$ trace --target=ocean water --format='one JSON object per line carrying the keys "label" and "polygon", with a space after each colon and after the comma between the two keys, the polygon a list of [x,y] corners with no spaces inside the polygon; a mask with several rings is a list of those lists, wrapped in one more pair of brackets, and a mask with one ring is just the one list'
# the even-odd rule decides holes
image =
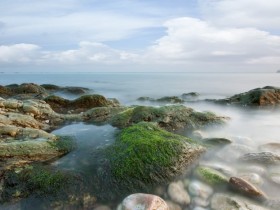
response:
{"label": "ocean water", "polygon": [[[260,145],[273,142],[280,143],[280,109],[260,109],[240,108],[203,102],[203,99],[217,99],[227,97],[259,87],[270,86],[280,86],[280,74],[274,73],[89,73],[51,74],[47,73],[41,74],[37,74],[31,73],[27,74],[0,74],[0,85],[17,84],[29,82],[40,84],[53,84],[63,86],[77,86],[90,88],[92,93],[100,94],[110,98],[116,98],[124,105],[140,104],[149,105],[160,105],[147,102],[140,102],[136,100],[138,97],[145,96],[156,98],[167,96],[179,96],[184,93],[193,92],[199,92],[199,102],[186,102],[184,105],[191,107],[198,111],[211,111],[230,118],[226,126],[202,130],[202,134],[206,137],[218,137],[232,139],[233,145],[208,154],[199,162],[208,164],[217,167],[221,167],[225,166],[231,168],[236,175],[253,174],[253,177],[259,176],[262,181],[258,186],[272,199],[278,199],[280,192],[280,186],[268,180],[270,171],[279,173],[280,180],[280,168],[264,168],[268,173],[264,175],[251,165],[245,165],[238,160],[237,155],[241,152],[258,152]],[[111,144],[118,129],[108,125],[99,126],[93,125],[86,125],[81,123],[66,126],[53,132],[56,134],[66,135],[72,135],[76,137],[78,146],[77,150],[52,163],[52,167],[56,167],[62,170],[83,171],[91,163],[89,158],[92,157],[92,151],[88,148],[96,148]],[[99,204],[104,204],[109,206],[115,210],[117,203],[106,199]],[[40,209],[40,205],[30,204],[20,209]],[[193,177],[183,177],[182,180],[187,179],[197,181]],[[193,209],[199,206],[193,205],[187,209]],[[63,97],[74,98],[70,94]],[[123,200],[123,197],[118,197],[117,201]],[[94,192],[98,194],[98,189]]]}

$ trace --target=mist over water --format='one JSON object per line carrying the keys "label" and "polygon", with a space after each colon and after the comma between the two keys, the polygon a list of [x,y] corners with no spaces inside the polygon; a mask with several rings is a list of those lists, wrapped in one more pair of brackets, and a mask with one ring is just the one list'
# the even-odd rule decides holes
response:
{"label": "mist over water", "polygon": [[[184,93],[193,92],[199,92],[198,102],[185,102],[185,105],[199,111],[210,111],[223,116],[229,117],[227,125],[219,127],[212,127],[201,131],[204,138],[209,138],[213,137],[222,138],[226,138],[232,141],[232,144],[216,150],[209,151],[201,160],[200,164],[211,165],[219,168],[219,165],[223,165],[232,169],[236,175],[252,173],[255,173],[261,176],[261,172],[257,170],[258,165],[246,164],[239,160],[238,155],[242,155],[249,152],[261,152],[260,145],[276,142],[280,143],[280,110],[274,109],[263,109],[244,107],[238,107],[208,103],[199,100],[206,99],[215,99],[228,97],[239,93],[248,91],[255,88],[267,86],[278,86],[280,79],[280,74],[244,73],[174,73],[165,73],[161,74],[157,73],[134,73],[128,74],[122,73],[86,74],[2,74],[0,78],[0,84],[5,85],[15,83],[33,82],[39,84],[52,84],[64,86],[77,86],[90,88],[94,94],[100,94],[110,98],[117,98],[123,105],[147,105],[158,106],[163,105],[158,103],[143,102],[137,101],[138,97],[145,96],[156,98],[167,96],[179,96]],[[54,166],[66,170],[83,170],[86,166],[91,164],[88,157],[92,154],[92,149],[105,146],[114,142],[116,134],[119,130],[109,125],[96,126],[81,123],[66,126],[53,132],[54,134],[75,136],[78,144],[77,150],[63,157],[52,164]],[[279,198],[280,187],[267,180],[267,177],[262,177],[263,181],[259,188],[272,198]],[[62,95],[71,99],[74,97],[70,95]]]}

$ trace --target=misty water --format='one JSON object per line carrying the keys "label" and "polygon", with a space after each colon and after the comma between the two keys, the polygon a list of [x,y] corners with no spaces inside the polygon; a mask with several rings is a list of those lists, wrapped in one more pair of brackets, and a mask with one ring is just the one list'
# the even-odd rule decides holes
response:
{"label": "misty water", "polygon": [[[110,73],[99,73],[61,74],[33,74],[4,74],[0,75],[0,84],[4,85],[16,83],[20,84],[26,82],[31,82],[39,84],[53,84],[63,86],[77,86],[90,88],[92,93],[101,94],[108,98],[117,98],[124,105],[144,105],[159,106],[163,104],[136,101],[137,97],[146,96],[156,98],[167,96],[179,96],[184,93],[193,92],[197,92],[201,95],[197,98],[198,101],[185,102],[184,105],[192,108],[198,111],[210,111],[222,116],[226,116],[230,118],[225,126],[217,127],[213,127],[200,131],[204,138],[214,137],[231,139],[232,144],[220,148],[209,150],[200,160],[198,164],[204,165],[231,172],[231,174],[243,176],[251,176],[252,181],[271,199],[278,199],[280,191],[280,185],[269,180],[268,175],[275,172],[280,173],[280,167],[265,168],[261,166],[252,164],[246,164],[238,160],[239,155],[247,153],[263,151],[259,146],[267,143],[280,142],[280,110],[274,109],[263,109],[244,107],[236,107],[203,102],[203,99],[217,99],[224,98],[259,87],[270,86],[278,86],[280,81],[280,74],[246,73]],[[62,170],[80,172],[89,177],[92,170],[87,170],[87,167],[94,167],[93,171],[97,170],[94,161],[98,161],[98,157],[95,157],[92,151],[99,148],[113,143],[119,130],[109,125],[97,125],[78,123],[65,126],[57,130],[53,131],[54,134],[74,136],[77,142],[77,149],[65,156],[51,163],[51,166]],[[123,198],[121,194],[115,196],[117,199],[113,201],[109,199],[97,200],[97,204],[104,204],[111,207],[112,209],[116,209],[117,205]],[[178,178],[184,182],[200,182],[189,170],[186,175]],[[193,209],[198,206],[193,202],[187,209]],[[62,96],[72,99],[76,96],[62,94]],[[212,189],[216,191],[226,192],[229,189]],[[32,205],[28,205],[21,209],[32,209]],[[149,193],[155,193],[157,189],[149,189]],[[110,192],[112,189],[100,189],[104,194],[104,190]],[[162,192],[162,197],[166,196],[166,192]],[[35,209],[39,207],[34,204],[33,208]],[[180,133],[183,135],[189,135],[189,133]],[[95,189],[94,193],[98,193],[98,189]],[[166,185],[160,188],[166,189]],[[203,209],[210,209],[208,206]]]}

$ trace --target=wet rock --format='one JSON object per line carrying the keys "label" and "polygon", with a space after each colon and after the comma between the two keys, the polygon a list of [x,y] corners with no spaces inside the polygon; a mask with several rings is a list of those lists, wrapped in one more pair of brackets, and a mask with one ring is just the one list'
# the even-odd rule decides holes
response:
{"label": "wet rock", "polygon": [[188,93],[183,93],[181,96],[182,98],[188,100],[196,98],[200,96],[200,94],[196,92],[190,92]]}
{"label": "wet rock", "polygon": [[253,202],[253,201],[240,197],[231,195],[232,194],[223,194],[217,193],[212,197],[211,202],[211,209],[216,210],[260,210],[270,210],[266,208],[261,206],[258,204]]}
{"label": "wet rock", "polygon": [[184,100],[176,96],[166,96],[168,97],[163,97],[156,100],[158,102],[171,103],[175,104],[173,103],[184,103]]}
{"label": "wet rock", "polygon": [[262,191],[258,189],[250,183],[247,181],[241,178],[235,177],[231,177],[229,181],[230,184],[232,188],[237,190],[240,191],[240,192],[252,197],[265,198],[266,198],[266,196]]}
{"label": "wet rock", "polygon": [[204,148],[186,137],[170,133],[162,129],[151,123],[142,122],[122,130],[114,144],[105,149],[104,153],[109,154],[109,160],[112,172],[112,173],[118,180],[130,182],[129,180],[134,180],[134,185],[138,182],[143,183],[160,183],[163,181],[169,180],[181,174],[189,165],[194,163],[197,159],[205,150]]}
{"label": "wet rock", "polygon": [[55,111],[59,113],[67,113],[70,111],[73,113],[78,113],[86,111],[92,108],[99,107],[112,107],[119,106],[119,102],[115,100],[111,100],[107,99],[103,96],[99,95],[85,95],[72,101],[63,98],[58,96],[50,96],[44,99],[52,108]]}
{"label": "wet rock", "polygon": [[192,181],[189,185],[188,190],[190,194],[194,196],[204,198],[202,199],[207,199],[212,195],[213,191],[213,189],[209,186],[199,181]]}
{"label": "wet rock", "polygon": [[239,177],[253,184],[260,185],[264,184],[263,183],[263,180],[261,176],[255,173],[241,173],[237,175],[239,176],[237,177]]}
{"label": "wet rock", "polygon": [[168,194],[172,201],[178,204],[183,205],[188,205],[190,202],[190,197],[187,192],[184,188],[184,184],[180,181],[176,182],[172,182],[168,187]]}
{"label": "wet rock", "polygon": [[257,88],[244,93],[238,94],[226,99],[212,100],[213,101],[217,103],[228,104],[238,105],[245,106],[279,106],[280,104],[280,88],[277,87],[267,86],[262,88]]}
{"label": "wet rock", "polygon": [[226,184],[228,183],[228,179],[225,175],[218,171],[214,169],[208,167],[200,166],[198,167],[197,167],[195,171],[197,176],[203,181],[211,185],[217,185]]}
{"label": "wet rock", "polygon": [[108,206],[104,205],[101,205],[97,207],[92,210],[110,210],[112,209]]}
{"label": "wet rock", "polygon": [[240,157],[240,161],[248,162],[252,163],[267,164],[280,164],[280,155],[275,154],[270,152],[261,152],[259,153],[248,153]]}
{"label": "wet rock", "polygon": [[195,206],[205,207],[209,206],[210,202],[207,200],[203,198],[199,197],[196,197],[192,198],[192,204]]}
{"label": "wet rock", "polygon": [[171,201],[165,201],[169,209],[170,210],[182,210],[181,206]]}
{"label": "wet rock", "polygon": [[167,130],[171,131],[183,129],[188,129],[192,130],[201,128],[213,125],[220,125],[224,124],[227,118],[223,117],[216,116],[215,114],[208,112],[196,112],[192,109],[181,105],[175,105],[171,106],[155,107],[145,106],[141,106],[131,107],[125,111],[118,114],[112,118],[111,124],[116,127],[123,128],[142,121],[151,122],[155,122],[161,127]]}
{"label": "wet rock", "polygon": [[263,152],[270,152],[280,155],[280,143],[274,142],[265,144],[259,146],[259,150]]}
{"label": "wet rock", "polygon": [[123,200],[121,205],[120,210],[133,210],[137,209],[142,210],[155,210],[153,209],[162,210],[167,210],[169,209],[167,205],[164,200],[163,200],[159,197],[154,195],[148,194],[136,193],[138,194],[134,194],[130,195]]}
{"label": "wet rock", "polygon": [[233,143],[232,142],[231,140],[224,138],[204,138],[203,140],[202,138],[202,143],[210,146],[221,146],[229,144]]}

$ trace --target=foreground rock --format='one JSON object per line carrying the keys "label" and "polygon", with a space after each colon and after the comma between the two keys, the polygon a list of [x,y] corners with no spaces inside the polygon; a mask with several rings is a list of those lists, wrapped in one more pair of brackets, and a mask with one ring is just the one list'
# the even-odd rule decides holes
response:
{"label": "foreground rock", "polygon": [[154,195],[148,194],[136,193],[138,194],[134,194],[130,195],[123,200],[122,203],[118,209],[119,210],[137,210],[135,209],[144,210],[169,210],[168,206],[165,202],[164,200],[159,197]]}
{"label": "foreground rock", "polygon": [[280,104],[280,88],[271,86],[267,86],[262,88],[257,88],[244,93],[238,94],[231,97],[225,99],[213,100],[211,100],[217,103],[228,104],[229,104],[245,106],[279,106]]}
{"label": "foreground rock", "polygon": [[261,206],[260,205],[249,200],[244,198],[231,195],[227,194],[223,194],[217,193],[212,197],[211,204],[211,209],[216,210],[259,210],[270,210],[266,208]]}
{"label": "foreground rock", "polygon": [[151,122],[155,122],[161,127],[169,131],[189,129],[192,130],[209,126],[220,125],[224,124],[227,118],[218,116],[213,113],[209,112],[197,112],[190,108],[186,107],[182,105],[175,105],[171,106],[165,106],[157,108],[157,107],[144,106],[140,106],[132,107],[123,112],[120,113],[113,117],[111,123],[114,126],[121,128],[123,128],[142,121]]}
{"label": "foreground rock", "polygon": [[107,152],[109,157],[110,167],[115,178],[123,182],[132,182],[136,184],[139,183],[160,183],[164,181],[169,180],[181,174],[182,171],[189,165],[194,163],[205,150],[204,148],[191,140],[185,137],[179,135],[173,134],[159,128],[155,124],[143,122],[124,129],[123,129],[114,145],[108,147],[105,152]]}
{"label": "foreground rock", "polygon": [[188,205],[190,202],[190,197],[186,190],[185,192],[184,185],[181,181],[177,181],[179,182],[173,182],[169,184],[168,189],[168,194],[171,200],[178,204],[183,205]]}

